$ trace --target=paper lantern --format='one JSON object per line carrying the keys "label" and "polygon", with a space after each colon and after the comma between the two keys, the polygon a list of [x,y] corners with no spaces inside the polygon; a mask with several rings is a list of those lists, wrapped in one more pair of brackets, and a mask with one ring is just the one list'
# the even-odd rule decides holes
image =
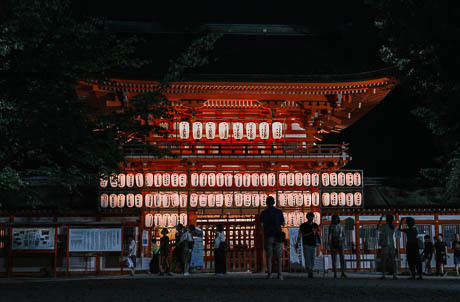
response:
{"label": "paper lantern", "polygon": [[134,187],[135,179],[134,174],[130,173],[126,174],[126,186],[129,187]]}
{"label": "paper lantern", "polygon": [[287,224],[289,223],[288,214],[289,213],[284,213],[283,211],[283,217],[286,225]]}
{"label": "paper lantern", "polygon": [[312,206],[317,207],[319,206],[320,202],[320,197],[318,192],[313,192],[312,195]]}
{"label": "paper lantern", "polygon": [[229,135],[229,124],[226,122],[222,122],[220,123],[219,124],[219,138],[223,140],[224,140],[228,139]]}
{"label": "paper lantern", "polygon": [[229,173],[226,173],[224,176],[224,182],[226,187],[232,187],[233,177],[233,175]]}
{"label": "paper lantern", "polygon": [[208,176],[208,186],[213,187],[216,185],[216,177],[215,173],[209,173]]}
{"label": "paper lantern", "polygon": [[361,192],[355,192],[353,198],[354,196],[354,205],[359,207],[360,206],[362,205],[362,196]]}
{"label": "paper lantern", "polygon": [[261,139],[267,140],[269,137],[269,123],[267,122],[263,122],[259,124],[259,135]]}
{"label": "paper lantern", "polygon": [[353,205],[353,193],[346,193],[346,203],[348,207],[352,207]]}
{"label": "paper lantern", "polygon": [[162,182],[163,186],[168,187],[171,185],[171,177],[169,173],[163,173],[162,178]]}
{"label": "paper lantern", "polygon": [[193,187],[197,187],[199,184],[199,174],[197,173],[192,173],[191,176],[191,184]]}
{"label": "paper lantern", "polygon": [[283,207],[285,207],[287,203],[287,194],[283,193],[281,193],[277,196],[279,196],[279,205]]}
{"label": "paper lantern", "polygon": [[106,178],[102,175],[100,179],[100,187],[102,188],[106,188],[108,184],[108,179]]}
{"label": "paper lantern", "polygon": [[170,206],[170,198],[168,194],[160,194],[162,203],[162,207],[167,208]]}
{"label": "paper lantern", "polygon": [[283,136],[283,124],[279,122],[274,122],[272,125],[272,134],[274,139],[281,139]]}
{"label": "paper lantern", "polygon": [[330,202],[331,206],[337,206],[338,204],[338,196],[337,192],[331,192],[330,195]]}
{"label": "paper lantern", "polygon": [[178,187],[179,185],[179,175],[176,173],[172,173],[171,176],[171,186],[174,187]]}
{"label": "paper lantern", "polygon": [[118,203],[118,199],[117,194],[110,194],[109,199],[109,203],[111,208],[113,208],[117,207]]}
{"label": "paper lantern", "polygon": [[286,177],[287,179],[286,173],[279,173],[278,177],[278,181],[280,186],[286,186],[287,182],[287,181]]}
{"label": "paper lantern", "polygon": [[215,207],[216,203],[216,196],[213,194],[208,194],[207,198],[208,202],[208,206],[211,207]]}
{"label": "paper lantern", "polygon": [[321,225],[321,214],[318,212],[314,212],[314,221],[318,226]]}
{"label": "paper lantern", "polygon": [[242,207],[243,203],[243,198],[242,194],[238,193],[236,193],[235,195],[234,193],[235,206],[238,207]]}
{"label": "paper lantern", "polygon": [[256,123],[252,122],[248,122],[247,124],[246,122],[246,137],[250,140],[254,140],[256,137],[257,126]]}
{"label": "paper lantern", "polygon": [[173,227],[175,227],[177,224],[179,220],[179,215],[174,213],[175,214],[171,214],[170,217],[171,217],[170,220],[171,221],[170,225]]}
{"label": "paper lantern", "polygon": [[188,219],[187,214],[183,213],[179,215],[179,221],[182,225],[186,226],[188,221]]}
{"label": "paper lantern", "polygon": [[330,194],[326,192],[327,193],[323,193],[322,196],[322,205],[328,207],[330,204]]}
{"label": "paper lantern", "polygon": [[206,194],[200,194],[199,197],[199,206],[202,207],[206,207],[207,205],[207,203],[208,199]]}
{"label": "paper lantern", "polygon": [[274,173],[269,173],[268,176],[268,186],[275,186],[276,184],[276,174]]}
{"label": "paper lantern", "polygon": [[357,172],[356,171],[353,175],[353,177],[354,181],[353,179],[354,186],[361,186],[362,181],[361,180],[361,173]]}
{"label": "paper lantern", "polygon": [[194,122],[192,126],[193,139],[198,140],[202,139],[202,135],[203,127],[201,122]]}
{"label": "paper lantern", "polygon": [[251,186],[251,175],[248,173],[244,173],[243,176],[243,185],[244,187],[248,187]]}
{"label": "paper lantern", "polygon": [[333,172],[329,174],[330,180],[330,185],[333,186],[337,186],[338,182],[337,184],[337,173]]}
{"label": "paper lantern", "polygon": [[162,175],[159,173],[155,173],[154,176],[154,186],[157,187],[161,187],[162,185]]}
{"label": "paper lantern", "polygon": [[319,174],[317,173],[313,173],[312,172],[311,177],[312,186],[319,186]]}
{"label": "paper lantern", "polygon": [[160,194],[158,193],[156,193],[152,196],[154,196],[154,207],[159,208],[161,207],[162,203],[162,198]]}
{"label": "paper lantern", "polygon": [[251,194],[251,198],[252,206],[255,207],[259,207],[260,203],[260,195],[258,194]]}
{"label": "paper lantern", "polygon": [[303,182],[304,186],[311,186],[311,174],[309,173],[304,173],[303,176]]}
{"label": "paper lantern", "polygon": [[163,216],[162,219],[163,217],[162,222],[163,226],[167,227],[171,225],[169,225],[170,219],[170,214],[166,214],[168,213],[161,215]]}
{"label": "paper lantern", "polygon": [[307,192],[303,194],[304,204],[305,207],[311,207],[312,203],[312,197],[310,192]]}
{"label": "paper lantern", "polygon": [[162,224],[162,215],[160,214],[155,214],[154,217],[154,222],[155,226],[161,226]]}
{"label": "paper lantern", "polygon": [[182,187],[186,187],[187,183],[187,174],[183,173],[182,172],[179,176],[179,186]]}
{"label": "paper lantern", "polygon": [[200,173],[199,176],[199,183],[200,187],[206,187],[207,183],[207,177],[206,173]]}
{"label": "paper lantern", "polygon": [[180,205],[180,197],[178,193],[174,193],[170,195],[171,202],[173,207],[179,207]]}
{"label": "paper lantern", "polygon": [[296,217],[295,213],[291,213],[293,212],[289,213],[288,212],[287,218],[288,216],[288,224],[292,226],[296,225]]}
{"label": "paper lantern", "polygon": [[216,176],[216,183],[218,187],[220,187],[224,186],[224,174],[222,173],[217,173]]}
{"label": "paper lantern", "polygon": [[344,192],[340,192],[339,194],[338,192],[338,205],[342,207],[346,205],[346,196]]}
{"label": "paper lantern", "polygon": [[136,173],[135,176],[135,182],[137,187],[143,187],[144,183],[144,181],[143,177],[144,177],[142,173]]}
{"label": "paper lantern", "polygon": [[153,215],[151,214],[146,214],[145,217],[145,227],[150,228],[153,226],[154,220]]}
{"label": "paper lantern", "polygon": [[107,208],[109,204],[109,196],[106,194],[101,194],[100,197],[100,204],[102,208]]}
{"label": "paper lantern", "polygon": [[338,186],[345,186],[346,182],[346,180],[345,173],[341,172],[340,171],[337,175],[338,179]]}
{"label": "paper lantern", "polygon": [[266,173],[262,173],[259,175],[260,181],[260,186],[265,187],[269,186],[268,185],[268,177]]}
{"label": "paper lantern", "polygon": [[118,185],[118,179],[116,175],[114,174],[112,174],[109,178],[109,182],[111,187],[114,188],[116,188]]}
{"label": "paper lantern", "polygon": [[199,199],[198,195],[194,193],[193,192],[190,196],[190,206],[193,207],[197,207],[198,203],[198,199]]}
{"label": "paper lantern", "polygon": [[122,173],[120,175],[119,173],[117,177],[118,187],[123,188],[125,187],[126,183],[126,175]]}
{"label": "paper lantern", "polygon": [[294,207],[295,205],[295,195],[292,193],[286,194],[287,196],[287,202],[289,207]]}
{"label": "paper lantern", "polygon": [[182,208],[186,208],[187,206],[187,195],[185,194],[180,194],[180,207]]}
{"label": "paper lantern", "polygon": [[295,174],[293,173],[287,173],[287,185],[290,186],[294,186],[295,184]]}
{"label": "paper lantern", "polygon": [[136,194],[135,197],[135,206],[138,208],[142,207],[143,202],[143,198],[142,194]]}
{"label": "paper lantern", "polygon": [[154,198],[153,194],[146,194],[145,197],[145,206],[149,208],[151,208],[153,205]]}
{"label": "paper lantern", "polygon": [[243,177],[241,173],[238,173],[234,175],[235,185],[237,187],[241,187],[242,185],[242,179]]}
{"label": "paper lantern", "polygon": [[223,207],[224,203],[224,195],[222,194],[216,194],[215,201],[215,206],[220,208]]}
{"label": "paper lantern", "polygon": [[266,207],[267,206],[266,204],[267,194],[263,193],[261,193],[260,195],[259,193],[260,199],[260,203],[262,207]]}
{"label": "paper lantern", "polygon": [[231,194],[225,194],[224,197],[225,207],[232,207],[233,203],[233,195]]}
{"label": "paper lantern", "polygon": [[297,225],[300,225],[304,223],[305,222],[303,213],[299,212],[297,212],[296,215],[296,221]]}
{"label": "paper lantern", "polygon": [[134,207],[135,201],[135,199],[134,194],[130,193],[126,195],[126,203],[127,207],[131,208]]}
{"label": "paper lantern", "polygon": [[184,121],[179,123],[179,135],[180,139],[184,139],[184,140],[189,138],[190,134],[190,127],[188,122],[187,122]]}
{"label": "paper lantern", "polygon": [[243,123],[239,122],[234,122],[233,125],[233,138],[236,138],[234,139],[239,140],[243,138]]}
{"label": "paper lantern", "polygon": [[257,173],[252,173],[251,176],[251,180],[252,186],[257,187],[259,186],[259,174]]}
{"label": "paper lantern", "polygon": [[303,181],[303,177],[302,173],[297,172],[296,174],[295,172],[295,185],[298,186],[302,186]]}
{"label": "paper lantern", "polygon": [[145,185],[148,187],[152,187],[153,185],[153,174],[151,173],[146,173],[145,176]]}
{"label": "paper lantern", "polygon": [[244,195],[243,193],[243,198],[244,206],[247,207],[251,207],[252,201],[252,194],[249,194],[245,193]]}
{"label": "paper lantern", "polygon": [[215,138],[216,134],[216,124],[213,122],[207,122],[205,126],[206,139],[207,138],[209,140],[213,140]]}
{"label": "paper lantern", "polygon": [[298,208],[299,207],[303,206],[303,194],[299,193],[296,193],[294,194],[295,198],[295,204]]}
{"label": "paper lantern", "polygon": [[329,181],[330,179],[329,174],[327,173],[322,173],[321,175],[322,181],[322,185],[325,186],[325,187],[330,185]]}
{"label": "paper lantern", "polygon": [[349,186],[353,186],[354,176],[353,178],[353,173],[346,173],[346,185]]}

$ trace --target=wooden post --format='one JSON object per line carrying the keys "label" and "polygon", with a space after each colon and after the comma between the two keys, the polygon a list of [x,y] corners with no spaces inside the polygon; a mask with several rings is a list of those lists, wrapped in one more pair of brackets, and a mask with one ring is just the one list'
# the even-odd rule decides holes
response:
{"label": "wooden post", "polygon": [[69,244],[70,228],[71,227],[67,226],[67,230],[66,245],[66,275],[68,278],[69,274],[69,259],[70,255],[69,250]]}
{"label": "wooden post", "polygon": [[58,235],[58,230],[56,226],[55,228],[55,238],[54,255],[53,268],[53,272],[54,278],[56,278],[56,274],[57,258]]}
{"label": "wooden post", "polygon": [[12,245],[12,227],[9,227],[8,230],[8,252],[7,271],[7,277],[10,278],[12,273],[13,264]]}

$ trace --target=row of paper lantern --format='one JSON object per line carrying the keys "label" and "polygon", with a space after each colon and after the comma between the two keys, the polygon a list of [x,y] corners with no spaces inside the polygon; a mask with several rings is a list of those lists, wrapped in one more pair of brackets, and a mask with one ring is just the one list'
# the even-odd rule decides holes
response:
{"label": "row of paper lantern", "polygon": [[[190,177],[191,187],[233,187],[259,187],[276,186],[276,173],[193,173],[191,173]],[[100,186],[105,189],[110,183],[110,187],[143,187],[145,182],[145,186],[150,187],[187,187],[187,174],[183,173],[145,173],[145,175],[141,173],[132,174],[134,173],[113,175],[108,178],[101,177]],[[340,172],[338,173],[332,172],[330,173],[321,173],[321,184],[326,187],[329,186],[361,186],[362,182],[361,172]],[[286,173],[282,172],[278,174],[278,182],[279,186],[319,186],[320,178],[320,173],[303,173],[299,172],[295,173]]]}
{"label": "row of paper lantern", "polygon": [[187,225],[187,214],[184,213],[180,214],[173,213],[171,214],[167,213],[163,214],[156,213],[158,214],[146,214],[145,217],[145,226],[148,227],[154,227],[152,226],[161,227],[174,227],[179,223],[185,226]]}
{"label": "row of paper lantern", "polygon": [[[209,140],[213,140],[217,137],[223,140],[229,139],[230,125],[232,130],[232,137],[238,140],[243,139],[244,135],[246,135],[247,139],[252,140],[256,139],[258,133],[260,138],[265,140],[269,139],[270,134],[270,124],[267,122],[262,122],[257,125],[255,122],[248,122],[244,124],[241,122],[232,122],[234,123],[222,122],[218,123],[212,122],[207,122],[203,124],[202,122],[192,122],[192,135],[193,139],[198,140],[202,139],[204,137]],[[185,140],[190,138],[190,123],[184,121],[179,123],[179,138]],[[274,122],[271,124],[272,132],[272,137],[275,139],[281,139],[283,135],[283,124],[280,122]]]}
{"label": "row of paper lantern", "polygon": [[[299,226],[303,223],[307,221],[307,212],[290,212],[288,213],[284,212],[283,214],[286,226]],[[321,222],[321,214],[318,212],[312,212],[314,213],[314,217],[313,221],[320,226]]]}

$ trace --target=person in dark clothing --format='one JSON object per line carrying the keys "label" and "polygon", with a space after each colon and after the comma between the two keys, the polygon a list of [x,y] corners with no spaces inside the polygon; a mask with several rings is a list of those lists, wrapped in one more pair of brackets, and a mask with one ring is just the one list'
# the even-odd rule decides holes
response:
{"label": "person in dark clothing", "polygon": [[313,270],[315,258],[316,247],[318,243],[319,233],[319,228],[317,224],[313,222],[314,216],[314,212],[308,212],[307,215],[307,222],[300,225],[299,230],[299,235],[295,245],[296,249],[298,249],[300,238],[302,238],[302,245],[307,273],[309,278],[313,278]]}
{"label": "person in dark clothing", "polygon": [[217,225],[216,229],[216,233],[214,243],[214,248],[215,270],[215,274],[218,275],[222,275],[226,274],[226,239],[223,226],[221,225]]}
{"label": "person in dark clothing", "polygon": [[428,276],[432,274],[431,263],[433,255],[434,247],[429,235],[425,235],[424,238],[424,249],[422,253],[422,258],[425,264],[425,272]]}
{"label": "person in dark clothing", "polygon": [[152,238],[152,258],[149,264],[149,269],[148,273],[151,274],[155,274],[159,273],[160,269],[159,268],[159,248],[157,244],[156,243],[156,239],[154,238]]}
{"label": "person in dark clothing", "polygon": [[445,274],[444,266],[447,262],[448,253],[447,252],[447,245],[444,241],[443,236],[444,235],[440,234],[436,237],[435,246],[434,244],[435,250],[436,271],[436,274],[440,276],[444,276]]}
{"label": "person in dark clothing", "polygon": [[[421,260],[419,252],[418,237],[417,229],[415,227],[415,220],[411,217],[403,217],[400,221],[399,230],[406,234],[406,253],[409,266],[411,273],[411,279],[415,279],[416,274],[416,270],[419,276],[418,279],[422,279],[422,267]],[[403,221],[406,221],[407,228],[401,228]]]}
{"label": "person in dark clothing", "polygon": [[344,259],[344,250],[343,245],[345,236],[345,232],[343,227],[340,223],[340,219],[338,215],[334,214],[331,220],[331,224],[328,230],[328,239],[329,247],[331,251],[332,265],[334,274],[334,278],[337,278],[336,267],[337,255],[339,255],[341,270],[341,278],[347,278],[345,273],[346,267]]}
{"label": "person in dark clothing", "polygon": [[170,249],[169,238],[167,235],[169,232],[167,228],[163,228],[161,232],[162,236],[160,240],[159,255],[160,253],[160,274],[158,275],[163,276],[165,272],[166,273],[171,276],[172,274],[169,270],[169,257]]}
{"label": "person in dark clothing", "polygon": [[181,238],[184,231],[184,227],[182,224],[178,224],[176,227],[175,239],[174,248],[172,252],[172,260],[170,268],[170,272],[176,272],[177,267],[180,267],[182,272],[183,270],[184,264],[182,258],[183,251],[184,245],[179,242],[181,242],[180,238]]}
{"label": "person in dark clothing", "polygon": [[278,279],[283,280],[284,278],[282,274],[282,256],[283,244],[285,240],[285,236],[283,231],[282,231],[281,227],[285,225],[284,217],[282,211],[274,207],[275,201],[272,196],[268,196],[266,200],[267,207],[260,215],[260,223],[264,230],[264,247],[266,254],[266,259],[268,271],[267,278],[270,280],[272,272],[272,257],[274,254],[278,265]]}

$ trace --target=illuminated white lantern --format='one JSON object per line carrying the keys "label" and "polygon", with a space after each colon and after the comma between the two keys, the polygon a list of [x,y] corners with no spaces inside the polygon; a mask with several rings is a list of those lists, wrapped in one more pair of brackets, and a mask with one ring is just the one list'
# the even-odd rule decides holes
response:
{"label": "illuminated white lantern", "polygon": [[340,172],[337,174],[338,178],[338,186],[345,186],[346,182],[346,180],[345,173],[341,172]]}
{"label": "illuminated white lantern", "polygon": [[135,197],[135,206],[138,208],[142,207],[143,203],[143,198],[142,194],[136,194]]}
{"label": "illuminated white lantern", "polygon": [[337,173],[333,172],[329,174],[330,180],[330,185],[333,186],[337,186],[338,182],[337,177]]}
{"label": "illuminated white lantern", "polygon": [[304,173],[303,176],[303,182],[304,186],[311,186],[311,174],[309,173]]}
{"label": "illuminated white lantern", "polygon": [[305,192],[303,195],[304,202],[304,206],[307,207],[311,207],[312,203],[312,197],[310,192]]}
{"label": "illuminated white lantern", "polygon": [[215,138],[216,134],[216,124],[213,122],[207,122],[205,126],[206,139],[207,138],[209,140],[213,140]]}
{"label": "illuminated white lantern", "polygon": [[146,214],[145,219],[145,227],[150,228],[153,226],[154,220],[153,215],[151,214]]}
{"label": "illuminated white lantern", "polygon": [[297,172],[296,174],[295,172],[295,185],[298,186],[302,186],[303,181],[303,177],[302,173]]}
{"label": "illuminated white lantern", "polygon": [[242,207],[243,203],[243,198],[242,194],[238,193],[235,193],[234,196],[235,202],[235,206],[238,207]]}
{"label": "illuminated white lantern", "polygon": [[252,122],[248,122],[247,124],[246,122],[246,135],[249,140],[254,140],[256,137],[257,126],[256,123]]}
{"label": "illuminated white lantern", "polygon": [[329,186],[330,182],[329,184],[330,177],[329,179],[329,174],[327,173],[322,173],[321,175],[322,181],[322,185],[325,186]]}
{"label": "illuminated white lantern", "polygon": [[338,192],[338,205],[342,207],[346,205],[346,196],[344,192],[340,192],[339,194]]}
{"label": "illuminated white lantern", "polygon": [[361,180],[361,173],[357,172],[356,171],[353,175],[354,179],[353,184],[354,182],[354,186],[361,186],[362,181]]}
{"label": "illuminated white lantern", "polygon": [[283,193],[281,193],[277,196],[279,196],[279,205],[283,207],[285,207],[287,203],[287,194]]}
{"label": "illuminated white lantern", "polygon": [[179,207],[180,203],[180,197],[178,193],[174,193],[170,195],[171,202],[173,207]]}
{"label": "illuminated white lantern", "polygon": [[171,226],[169,225],[170,219],[170,214],[167,213],[162,215],[163,217],[162,216],[163,220],[162,218],[162,224],[166,227]]}
{"label": "illuminated white lantern", "polygon": [[126,183],[126,175],[122,173],[120,175],[119,173],[117,177],[118,179],[118,187],[123,188],[125,187]]}
{"label": "illuminated white lantern", "polygon": [[162,199],[161,195],[159,193],[155,193],[154,196],[154,207],[159,208],[161,207]]}
{"label": "illuminated white lantern", "polygon": [[145,185],[148,187],[152,187],[153,185],[153,174],[151,173],[146,173],[145,176]]}
{"label": "illuminated white lantern", "polygon": [[216,183],[218,187],[223,187],[224,185],[224,174],[222,173],[217,173],[216,176]]}
{"label": "illuminated white lantern", "polygon": [[112,188],[116,188],[118,185],[118,179],[116,175],[114,174],[112,174],[109,178],[110,185]]}
{"label": "illuminated white lantern", "polygon": [[190,127],[188,122],[187,122],[184,121],[179,123],[179,135],[180,139],[184,139],[184,140],[189,138],[190,134]]}
{"label": "illuminated white lantern", "polygon": [[260,203],[262,207],[266,207],[266,203],[267,195],[268,194],[262,193],[260,195],[259,193],[260,199]]}
{"label": "illuminated white lantern", "polygon": [[186,208],[187,206],[187,195],[185,194],[180,194],[180,207],[182,208]]}
{"label": "illuminated white lantern", "polygon": [[179,183],[179,175],[176,173],[172,173],[171,176],[171,186],[174,187],[178,187]]}
{"label": "illuminated white lantern", "polygon": [[287,173],[287,185],[290,186],[294,186],[295,184],[295,174],[293,173]]}
{"label": "illuminated white lantern", "polygon": [[208,176],[208,186],[213,187],[216,185],[216,177],[215,173],[209,173]]}
{"label": "illuminated white lantern", "polygon": [[352,207],[354,202],[353,199],[354,195],[353,197],[353,193],[346,193],[346,203],[348,207]]}
{"label": "illuminated white lantern", "polygon": [[355,192],[354,195],[354,205],[359,207],[360,206],[362,205],[362,194],[359,192]]}
{"label": "illuminated white lantern", "polygon": [[269,123],[267,122],[263,122],[259,124],[259,134],[260,138],[265,140],[269,139]]}
{"label": "illuminated white lantern", "polygon": [[243,198],[245,208],[246,207],[251,207],[252,201],[252,195],[250,194],[245,193],[244,195],[243,193]]}
{"label": "illuminated white lantern", "polygon": [[233,203],[233,195],[231,194],[225,194],[224,197],[225,207],[232,207]]}
{"label": "illuminated white lantern", "polygon": [[294,193],[285,194],[287,195],[287,198],[289,207],[294,207],[295,205],[295,195]]}
{"label": "illuminated white lantern", "polygon": [[186,226],[188,222],[188,219],[187,214],[183,213],[179,215],[179,221],[182,225]]}
{"label": "illuminated white lantern", "polygon": [[260,182],[260,186],[265,187],[269,186],[268,185],[268,177],[266,173],[261,173],[259,176]]}
{"label": "illuminated white lantern", "polygon": [[238,173],[234,175],[235,185],[237,187],[241,187],[242,185],[242,179],[243,177],[241,173]]}
{"label": "illuminated white lantern", "polygon": [[296,215],[297,224],[300,225],[304,223],[305,222],[306,222],[304,214],[300,212],[297,212]]}
{"label": "illuminated white lantern", "polygon": [[220,123],[219,124],[219,138],[223,140],[224,140],[228,139],[229,135],[229,124],[226,122],[222,122]]}
{"label": "illuminated white lantern", "polygon": [[197,207],[198,203],[199,197],[197,194],[193,193],[190,196],[190,206],[193,207]]}
{"label": "illuminated white lantern", "polygon": [[118,203],[118,199],[117,194],[110,194],[109,199],[109,203],[111,208],[113,208],[117,207]]}
{"label": "illuminated white lantern", "polygon": [[224,195],[222,194],[216,194],[215,203],[216,207],[220,207],[219,208],[223,207],[224,203]]}
{"label": "illuminated white lantern", "polygon": [[145,197],[145,206],[149,208],[151,208],[153,206],[153,202],[154,198],[153,194],[146,194]]}
{"label": "illuminated white lantern", "polygon": [[162,178],[162,182],[163,186],[167,187],[171,185],[171,175],[168,173],[163,173]]}
{"label": "illuminated white lantern", "polygon": [[331,206],[337,206],[338,204],[338,196],[337,192],[331,192],[330,195],[330,202]]}
{"label": "illuminated white lantern", "polygon": [[317,173],[312,173],[311,177],[312,185],[313,186],[319,186],[319,174]]}
{"label": "illuminated white lantern", "polygon": [[234,124],[233,122],[233,138],[236,138],[234,139],[239,140],[243,138],[243,123],[239,122],[235,122]]}
{"label": "illuminated white lantern", "polygon": [[297,207],[301,207],[303,204],[303,194],[300,193],[296,193],[295,196],[295,204]]}
{"label": "illuminated white lantern", "polygon": [[286,173],[279,173],[278,177],[278,181],[280,186],[286,186],[287,182],[287,181],[286,177],[287,179]]}
{"label": "illuminated white lantern", "polygon": [[134,187],[135,179],[134,174],[130,173],[129,172],[126,176],[126,186],[129,187]]}
{"label": "illuminated white lantern", "polygon": [[106,194],[102,194],[100,195],[101,207],[103,208],[107,208],[109,204],[109,196]]}
{"label": "illuminated white lantern", "polygon": [[169,194],[161,194],[162,205],[164,208],[168,208],[170,205],[170,198]]}
{"label": "illuminated white lantern", "polygon": [[179,220],[179,215],[174,213],[175,214],[171,214],[170,222],[170,226],[175,227],[177,224]]}
{"label": "illuminated white lantern", "polygon": [[252,186],[257,187],[259,186],[259,174],[257,173],[253,173],[252,172],[251,177]]}
{"label": "illuminated white lantern", "polygon": [[199,176],[199,184],[201,187],[205,187],[207,184],[207,177],[206,173],[200,173]]}
{"label": "illuminated white lantern", "polygon": [[199,199],[199,206],[202,207],[206,207],[207,205],[207,203],[208,199],[206,194],[200,194]]}
{"label": "illuminated white lantern", "polygon": [[197,173],[192,173],[191,176],[191,184],[193,187],[197,187],[199,184],[199,174]]}
{"label": "illuminated white lantern", "polygon": [[260,198],[259,194],[252,194],[251,197],[252,206],[255,207],[259,207],[260,203]]}
{"label": "illuminated white lantern", "polygon": [[135,201],[135,199],[134,194],[130,193],[126,195],[126,203],[127,207],[131,208],[134,207]]}
{"label": "illuminated white lantern", "polygon": [[313,192],[312,195],[312,206],[317,207],[319,206],[320,202],[320,196],[318,192]]}
{"label": "illuminated white lantern", "polygon": [[159,173],[155,173],[154,176],[154,186],[157,187],[161,187],[162,185],[162,175]]}
{"label": "illuminated white lantern", "polygon": [[102,175],[100,179],[100,187],[102,188],[106,188],[108,184],[108,179],[106,178]]}
{"label": "illuminated white lantern", "polygon": [[243,186],[245,187],[249,187],[251,184],[251,175],[248,173],[244,173],[243,176]]}
{"label": "illuminated white lantern", "polygon": [[208,206],[211,207],[215,207],[216,205],[216,198],[215,194],[208,194],[207,198],[208,200]]}
{"label": "illuminated white lantern", "polygon": [[314,212],[314,221],[318,226],[321,225],[321,214],[318,212]]}
{"label": "illuminated white lantern", "polygon": [[154,217],[154,222],[155,226],[161,226],[162,224],[162,215],[160,214],[155,214]]}
{"label": "illuminated white lantern", "polygon": [[224,176],[224,182],[226,187],[232,187],[233,179],[233,175],[230,173],[226,173]]}
{"label": "illuminated white lantern", "polygon": [[135,174],[135,178],[136,186],[139,187],[143,187],[144,184],[143,175],[142,173],[137,173]]}
{"label": "illuminated white lantern", "polygon": [[202,139],[202,137],[203,127],[201,122],[194,122],[192,126],[193,139],[198,140]]}
{"label": "illuminated white lantern", "polygon": [[346,173],[346,185],[349,186],[353,186],[354,179],[353,174],[354,173]]}
{"label": "illuminated white lantern", "polygon": [[268,176],[268,186],[275,186],[276,184],[276,174],[274,173],[269,173]]}
{"label": "illuminated white lantern", "polygon": [[286,224],[290,223],[289,222],[288,215],[288,213],[284,213],[283,211],[283,217]]}
{"label": "illuminated white lantern", "polygon": [[272,134],[274,139],[281,139],[283,136],[283,124],[279,122],[274,122],[272,125]]}
{"label": "illuminated white lantern", "polygon": [[286,216],[288,216],[288,224],[293,226],[296,225],[296,217],[295,213],[291,213],[293,212],[290,213]]}
{"label": "illuminated white lantern", "polygon": [[179,176],[179,186],[182,187],[186,187],[187,183],[187,174],[183,173],[182,172]]}
{"label": "illuminated white lantern", "polygon": [[322,205],[327,207],[328,206],[330,205],[330,194],[326,192],[322,194]]}

